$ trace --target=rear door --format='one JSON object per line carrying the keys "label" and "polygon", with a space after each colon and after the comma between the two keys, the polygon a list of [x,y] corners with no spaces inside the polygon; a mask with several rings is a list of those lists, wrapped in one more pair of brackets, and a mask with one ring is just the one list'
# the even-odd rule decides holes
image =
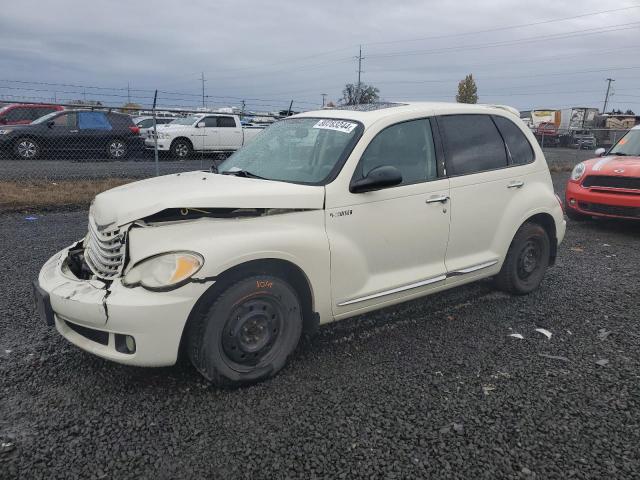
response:
{"label": "rear door", "polygon": [[241,125],[237,122],[236,117],[230,116],[219,116],[217,119],[218,136],[220,148],[224,150],[236,150],[242,146],[243,142],[243,134]]}
{"label": "rear door", "polygon": [[513,134],[513,129],[523,137],[522,133],[509,119],[482,114],[442,115],[437,119],[445,153],[447,175],[450,179],[451,215],[450,237],[445,260],[450,282],[455,282],[458,275],[472,275],[476,272],[485,272],[496,265],[504,254],[504,240],[501,234],[506,224],[510,227],[516,221],[505,216],[510,203],[515,195],[522,195],[522,189],[526,189],[525,173],[519,165],[533,160],[533,151],[528,143],[514,145],[511,152],[506,145],[496,123],[509,122],[504,128]]}
{"label": "rear door", "polygon": [[77,113],[77,125],[78,129],[77,138],[78,148],[85,151],[98,151],[106,153],[107,144],[113,137],[113,128],[105,112],[93,111],[83,111]]}

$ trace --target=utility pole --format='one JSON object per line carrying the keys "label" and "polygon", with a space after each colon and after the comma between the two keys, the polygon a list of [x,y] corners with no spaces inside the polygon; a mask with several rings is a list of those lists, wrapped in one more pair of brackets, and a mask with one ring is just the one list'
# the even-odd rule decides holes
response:
{"label": "utility pole", "polygon": [[128,81],[127,88],[127,103],[129,104],[131,103],[130,90],[130,84]]}
{"label": "utility pole", "polygon": [[246,104],[245,100],[242,100],[242,104],[241,102],[242,107],[241,112],[241,116],[244,117],[245,108]]}
{"label": "utility pole", "polygon": [[201,73],[202,91],[202,106],[204,109],[205,105],[205,81],[204,72]]}
{"label": "utility pole", "polygon": [[362,47],[360,44],[359,49],[359,54],[357,58],[358,60],[358,78],[357,82],[356,93],[355,103],[357,106],[360,102],[361,79],[362,67],[362,59],[363,61],[362,52]]}
{"label": "utility pole", "polygon": [[615,79],[609,78],[605,79],[608,83],[604,102],[603,109],[603,114],[606,113],[607,106],[610,94],[611,85],[612,84],[610,83],[615,81]]}
{"label": "utility pole", "polygon": [[322,98],[322,108],[324,108],[325,107],[327,94],[325,93],[323,93],[321,94]]}

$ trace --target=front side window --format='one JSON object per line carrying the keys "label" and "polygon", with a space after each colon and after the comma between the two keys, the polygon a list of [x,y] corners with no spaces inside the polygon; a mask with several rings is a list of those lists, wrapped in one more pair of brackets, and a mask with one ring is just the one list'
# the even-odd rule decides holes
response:
{"label": "front side window", "polygon": [[200,121],[202,117],[199,115],[190,115],[185,117],[176,119],[172,122],[171,123],[175,125],[179,125],[192,126],[198,121]]}
{"label": "front side window", "polygon": [[[521,130],[510,120],[504,117],[494,116],[493,118],[502,135],[510,156],[510,160],[512,164],[519,165],[530,163],[534,160],[534,154],[531,145]],[[554,124],[543,124],[543,128],[550,129],[554,127]]]}
{"label": "front side window", "polygon": [[4,117],[9,121],[19,121],[28,119],[29,113],[29,109],[22,107],[17,107],[10,110]]}
{"label": "front side window", "polygon": [[[53,119],[53,123],[55,127],[59,127],[76,128],[76,113],[66,113],[61,115],[57,116]],[[44,118],[46,117],[41,117]],[[38,119],[41,120],[43,119]]]}
{"label": "front side window", "polygon": [[473,114],[462,114],[460,115],[446,115],[437,118],[446,154],[447,173],[452,176],[469,174],[507,167],[507,156],[504,142],[494,123],[489,115]]}
{"label": "front side window", "polygon": [[624,156],[640,156],[640,130],[634,129],[626,133],[617,143],[610,151],[609,154],[613,155]]}
{"label": "front side window", "polygon": [[411,184],[431,180],[437,178],[437,164],[430,122],[427,118],[399,123],[386,128],[377,135],[368,145],[361,159],[355,174],[355,179],[364,178],[374,168],[387,165],[396,167],[402,174],[402,184]]}
{"label": "front side window", "polygon": [[324,184],[335,175],[363,132],[363,125],[356,121],[313,118],[290,118],[275,123],[259,133],[252,141],[231,156],[218,167],[219,173],[243,171],[268,179],[297,183]]}

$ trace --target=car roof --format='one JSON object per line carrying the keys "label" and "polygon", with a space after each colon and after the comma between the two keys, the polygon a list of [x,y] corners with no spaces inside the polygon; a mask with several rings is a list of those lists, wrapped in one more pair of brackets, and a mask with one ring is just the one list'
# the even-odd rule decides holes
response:
{"label": "car roof", "polygon": [[518,117],[517,110],[511,107],[499,105],[467,104],[447,102],[408,102],[398,103],[389,102],[380,104],[362,105],[351,107],[340,107],[306,112],[295,115],[289,118],[317,117],[322,118],[333,118],[358,121],[368,126],[383,118],[395,117],[404,118],[408,113],[418,115],[422,113],[429,115],[477,113],[493,114],[501,113]]}

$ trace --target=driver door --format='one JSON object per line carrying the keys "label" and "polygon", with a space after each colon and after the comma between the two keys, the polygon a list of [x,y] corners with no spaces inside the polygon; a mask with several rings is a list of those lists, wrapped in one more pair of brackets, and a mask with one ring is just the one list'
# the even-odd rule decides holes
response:
{"label": "driver door", "polygon": [[392,125],[382,130],[369,144],[356,167],[353,180],[361,179],[376,166],[392,165],[401,172],[403,179],[399,185],[365,193],[348,193],[343,204],[327,207],[325,220],[331,255],[331,283],[333,312],[337,319],[420,295],[444,283],[446,276],[445,257],[449,234],[450,212],[448,203],[449,181],[439,170],[430,119],[418,119]]}

